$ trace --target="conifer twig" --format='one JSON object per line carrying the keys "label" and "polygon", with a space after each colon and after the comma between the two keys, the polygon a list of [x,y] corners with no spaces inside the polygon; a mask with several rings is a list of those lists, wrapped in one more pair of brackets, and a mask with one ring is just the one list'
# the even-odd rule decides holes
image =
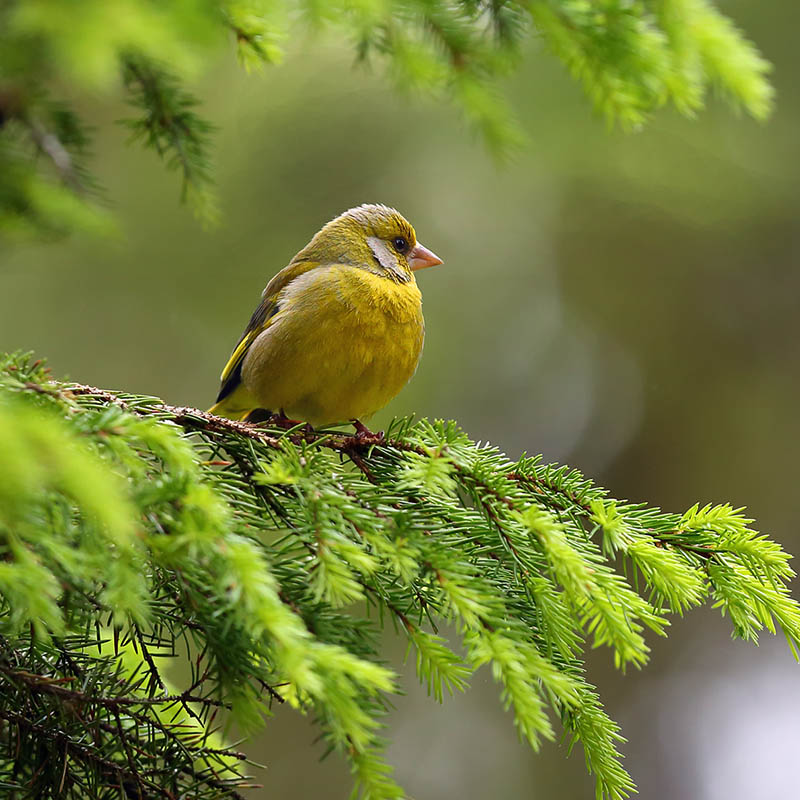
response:
{"label": "conifer twig", "polygon": [[[576,471],[525,457],[512,461],[492,447],[477,445],[452,422],[396,420],[382,437],[347,432],[236,422],[153,398],[54,381],[30,358],[13,356],[0,361],[0,444],[12,437],[0,466],[0,485],[24,474],[27,482],[0,505],[0,703],[4,714],[23,709],[37,726],[52,713],[59,739],[46,739],[40,727],[6,726],[15,771],[39,791],[72,791],[116,781],[143,795],[155,784],[175,796],[234,797],[250,783],[239,770],[246,758],[214,735],[214,726],[228,714],[247,727],[258,725],[276,700],[315,715],[329,746],[351,761],[360,790],[379,800],[403,797],[381,757],[379,721],[397,684],[395,675],[380,663],[380,631],[387,621],[406,638],[420,679],[435,699],[465,689],[472,671],[489,662],[522,737],[534,747],[555,735],[549,707],[570,737],[581,742],[600,797],[623,800],[635,787],[619,760],[620,729],[606,714],[583,669],[586,640],[609,648],[618,667],[647,663],[648,631],[663,635],[669,618],[711,598],[742,639],[781,629],[795,654],[800,642],[800,609],[788,592],[788,556],[730,505],[693,507],[681,515],[613,499]],[[37,758],[39,744],[49,741],[68,751],[90,723],[92,752],[55,765]],[[182,690],[171,685],[156,659],[177,658],[183,640],[191,676]],[[25,519],[3,538],[4,518]]]}

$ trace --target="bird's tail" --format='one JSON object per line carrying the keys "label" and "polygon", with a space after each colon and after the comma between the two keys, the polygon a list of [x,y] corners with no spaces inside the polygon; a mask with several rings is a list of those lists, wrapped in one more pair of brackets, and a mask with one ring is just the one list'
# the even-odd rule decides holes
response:
{"label": "bird's tail", "polygon": [[217,403],[208,409],[207,413],[234,420],[242,420],[249,412],[249,410],[241,411],[228,408],[226,403],[224,400]]}
{"label": "bird's tail", "polygon": [[242,387],[238,387],[234,391],[228,394],[208,409],[208,413],[234,420],[242,420],[246,418],[249,413],[258,408],[258,404],[252,396]]}

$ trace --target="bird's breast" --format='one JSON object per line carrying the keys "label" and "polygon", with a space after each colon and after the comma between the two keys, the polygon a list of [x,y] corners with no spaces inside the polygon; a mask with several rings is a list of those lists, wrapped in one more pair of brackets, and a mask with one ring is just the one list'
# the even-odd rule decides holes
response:
{"label": "bird's breast", "polygon": [[349,343],[354,358],[371,365],[374,371],[374,380],[379,383],[393,383],[396,375],[404,384],[413,373],[420,355],[424,333],[424,323],[421,306],[421,295],[415,282],[400,284],[358,268],[342,268],[336,280],[336,296],[341,309],[339,322],[343,341]]}
{"label": "bird's breast", "polygon": [[332,270],[338,299],[346,309],[359,315],[374,314],[394,322],[413,322],[422,319],[421,306],[421,294],[413,278],[408,283],[399,283],[362,269],[342,266]]}
{"label": "bird's breast", "polygon": [[270,325],[253,344],[243,366],[244,381],[265,408],[281,408],[315,424],[367,417],[385,405],[407,382],[415,370],[421,352],[424,334],[420,291],[414,282],[399,284],[355,267],[337,266],[309,271],[286,287],[279,299],[279,311]]}

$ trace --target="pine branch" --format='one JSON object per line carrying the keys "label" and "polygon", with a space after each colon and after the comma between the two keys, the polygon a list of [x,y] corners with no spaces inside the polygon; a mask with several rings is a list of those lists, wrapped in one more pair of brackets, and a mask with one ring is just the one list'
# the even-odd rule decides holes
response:
{"label": "pine branch", "polygon": [[[616,748],[624,740],[584,673],[585,639],[610,648],[618,666],[647,663],[649,631],[664,635],[669,618],[711,598],[743,639],[782,629],[795,654],[800,640],[800,609],[788,593],[788,556],[730,505],[694,507],[681,516],[612,499],[578,472],[525,457],[513,462],[491,447],[476,445],[453,423],[398,420],[383,437],[236,422],[151,398],[52,381],[41,366],[19,356],[6,358],[0,377],[0,632],[0,713],[7,750],[0,777],[38,791],[97,798],[114,783],[139,796],[235,797],[249,783],[238,769],[245,758],[209,732],[228,714],[247,730],[262,724],[275,700],[314,716],[329,746],[350,760],[357,791],[372,799],[404,796],[383,760],[382,718],[398,677],[380,661],[379,633],[388,622],[409,643],[420,679],[434,699],[465,689],[472,671],[489,663],[506,707],[513,709],[518,734],[534,748],[555,734],[555,719],[583,749],[600,797],[625,798],[635,789]],[[171,687],[160,667],[164,658],[188,663],[190,677],[184,690]],[[42,761],[42,743],[62,756]]]}
{"label": "pine branch", "polygon": [[171,170],[179,170],[182,177],[182,199],[192,203],[198,216],[208,222],[215,220],[216,209],[211,191],[213,184],[210,167],[210,136],[214,128],[195,112],[200,102],[184,89],[176,77],[166,67],[140,55],[128,54],[123,59],[123,81],[130,94],[130,103],[141,112],[139,117],[120,121],[131,131],[131,140],[138,141],[155,150]]}
{"label": "pine branch", "polygon": [[771,67],[741,31],[708,0],[650,0],[646,2],[547,0],[525,3],[514,0],[390,0],[386,3],[321,0],[298,5],[243,0],[184,5],[130,0],[111,37],[103,3],[82,10],[81,25],[75,25],[73,5],[61,0],[39,5],[10,0],[0,7],[0,172],[8,186],[0,196],[0,233],[20,235],[108,229],[86,189],[93,184],[81,161],[82,146],[71,135],[76,125],[63,126],[50,115],[48,95],[54,86],[72,93],[111,87],[121,64],[124,91],[138,115],[123,122],[136,140],[155,150],[169,169],[181,173],[182,193],[202,220],[213,223],[217,214],[211,165],[211,125],[198,110],[199,102],[184,86],[198,72],[198,65],[217,57],[217,45],[225,37],[234,41],[241,64],[248,70],[281,62],[283,42],[297,39],[297,24],[309,23],[313,29],[334,28],[338,37],[352,42],[360,61],[378,60],[401,95],[413,90],[452,101],[494,154],[504,158],[525,142],[525,135],[498,86],[518,66],[526,40],[538,41],[557,57],[583,86],[598,113],[628,129],[642,126],[661,107],[670,102],[684,115],[695,115],[703,106],[709,89],[716,88],[730,104],[761,120],[771,112],[774,92],[767,78]]}

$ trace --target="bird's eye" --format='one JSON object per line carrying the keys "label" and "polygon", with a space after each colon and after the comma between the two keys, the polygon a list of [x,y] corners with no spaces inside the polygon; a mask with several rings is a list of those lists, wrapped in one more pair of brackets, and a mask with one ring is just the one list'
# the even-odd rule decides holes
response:
{"label": "bird's eye", "polygon": [[392,242],[395,249],[401,254],[407,251],[409,246],[407,240],[403,237],[399,236],[394,238]]}

